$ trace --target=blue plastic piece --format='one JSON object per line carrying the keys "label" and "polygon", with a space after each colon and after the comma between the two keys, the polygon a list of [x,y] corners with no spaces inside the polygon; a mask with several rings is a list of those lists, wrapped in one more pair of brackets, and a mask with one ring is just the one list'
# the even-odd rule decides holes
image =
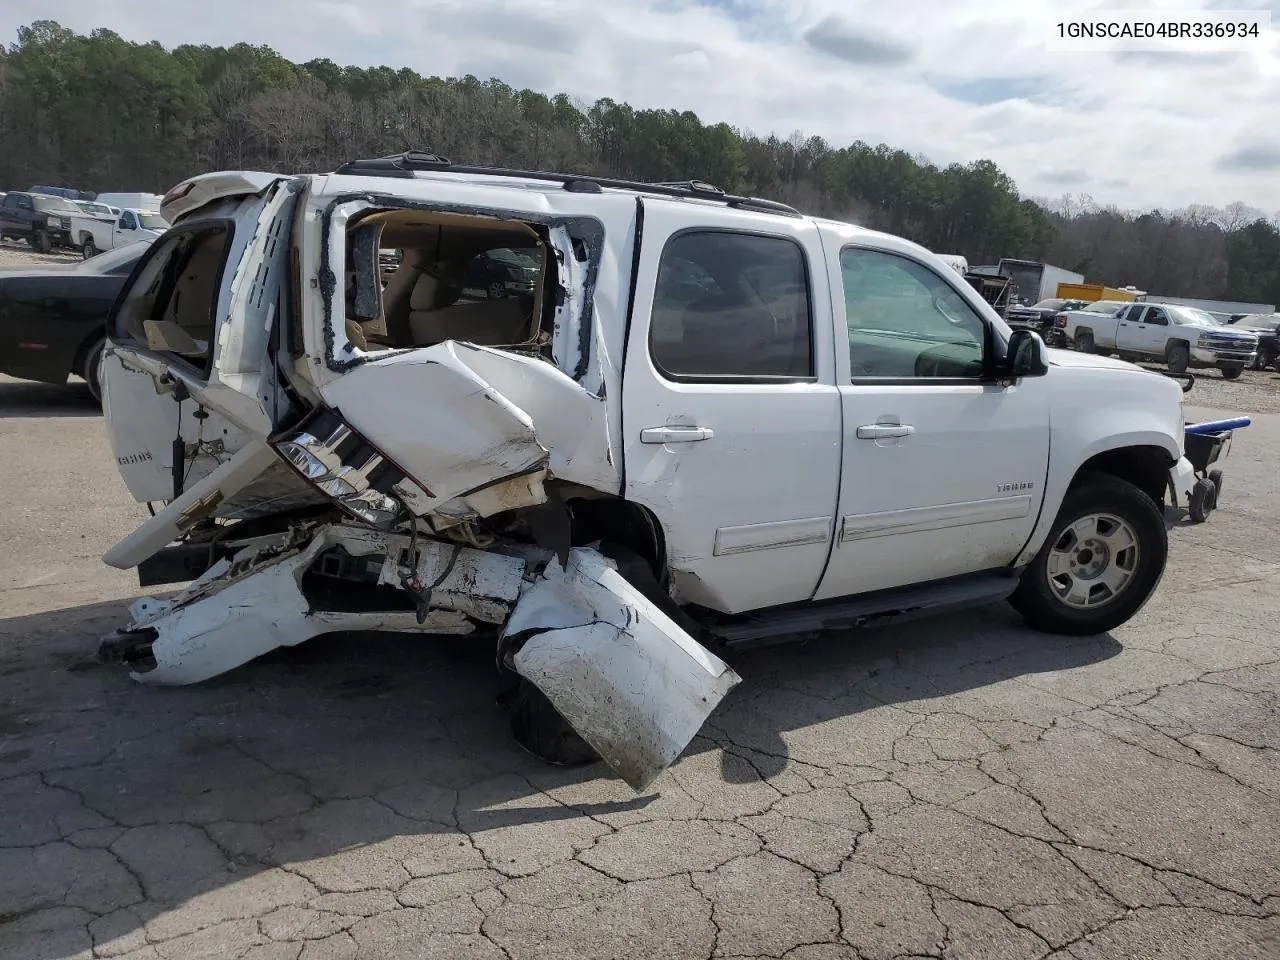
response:
{"label": "blue plastic piece", "polygon": [[1236,418],[1185,425],[1185,433],[1192,434],[1210,434],[1226,430],[1240,429],[1251,425],[1251,419],[1247,417]]}

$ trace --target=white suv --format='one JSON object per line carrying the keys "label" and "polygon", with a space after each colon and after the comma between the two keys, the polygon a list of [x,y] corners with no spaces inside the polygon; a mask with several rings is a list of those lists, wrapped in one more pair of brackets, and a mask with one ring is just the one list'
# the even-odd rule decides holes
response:
{"label": "white suv", "polygon": [[[1185,457],[1178,384],[1105,357],[1050,353],[1033,332],[1012,332],[958,273],[915,243],[694,183],[657,185],[455,166],[437,156],[413,154],[351,163],[330,175],[210,173],[177,186],[163,207],[173,226],[144,256],[113,310],[104,374],[108,428],[120,472],[137,501],[167,504],[105,558],[149,584],[193,581],[172,599],[138,601],[129,624],[102,647],[149,683],[192,683],[329,630],[497,634],[499,665],[513,676],[513,729],[529,747],[557,761],[599,757],[640,790],[677,756],[738,677],[712,650],[1008,599],[1035,628],[1064,635],[1104,632],[1133,617],[1161,580],[1167,546],[1161,503],[1185,501],[1194,479]],[[474,260],[501,249],[537,266],[531,292],[493,299],[463,283]],[[384,286],[379,251],[402,252]]]}

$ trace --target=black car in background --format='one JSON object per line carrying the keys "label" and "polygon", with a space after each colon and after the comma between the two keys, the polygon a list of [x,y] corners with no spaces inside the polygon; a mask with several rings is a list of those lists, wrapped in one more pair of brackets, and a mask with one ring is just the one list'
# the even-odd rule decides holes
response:
{"label": "black car in background", "polygon": [[36,252],[47,253],[55,246],[72,247],[71,228],[71,217],[81,215],[81,210],[67,198],[24,192],[8,192],[0,202],[0,239],[25,239]]}
{"label": "black car in background", "polygon": [[1231,328],[1256,333],[1259,339],[1257,352],[1253,366],[1254,370],[1264,370],[1274,367],[1280,372],[1280,313],[1246,315],[1231,321]]}
{"label": "black car in background", "polygon": [[1050,329],[1058,313],[1068,310],[1078,309],[1087,305],[1087,301],[1076,299],[1048,298],[1030,306],[1011,306],[1006,310],[1004,317],[1009,326],[1014,329],[1027,329],[1040,334],[1043,339]]}
{"label": "black car in background", "polygon": [[105,336],[105,320],[121,288],[150,242],[139,240],[78,263],[0,269],[0,372],[17,378],[59,384],[73,374],[84,377],[94,398],[100,400],[99,368]]}

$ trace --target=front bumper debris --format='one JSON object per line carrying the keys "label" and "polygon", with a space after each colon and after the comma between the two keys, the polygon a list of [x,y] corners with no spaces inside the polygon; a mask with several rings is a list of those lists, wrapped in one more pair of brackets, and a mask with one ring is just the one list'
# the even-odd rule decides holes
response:
{"label": "front bumper debris", "polygon": [[[383,631],[454,635],[474,633],[477,624],[502,625],[499,660],[538,688],[562,716],[623,780],[639,792],[651,784],[680,754],[739,677],[639,592],[596,549],[575,548],[563,568],[549,551],[509,544],[486,551],[431,539],[384,533],[355,524],[329,524],[248,541],[171,599],[143,598],[131,606],[131,623],[104,642],[99,655],[131,664],[134,679],[148,684],[181,685],[197,683],[230,671],[268,652],[332,632]],[[402,605],[351,603],[352,584],[403,591]],[[327,604],[331,595],[344,596],[342,604]]]}

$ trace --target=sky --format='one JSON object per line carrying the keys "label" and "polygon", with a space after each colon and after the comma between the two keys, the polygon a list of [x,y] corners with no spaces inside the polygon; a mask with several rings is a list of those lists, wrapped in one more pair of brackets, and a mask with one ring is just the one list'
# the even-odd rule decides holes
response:
{"label": "sky", "polygon": [[[106,26],[130,40],[226,45],[242,41],[269,45],[294,61],[326,57],[340,64],[407,66],[427,75],[496,77],[514,86],[696,112],[704,122],[724,122],[761,134],[817,134],[835,146],[883,142],[941,164],[990,158],[1014,179],[1024,196],[1053,199],[1067,193],[1132,210],[1244,202],[1272,214],[1280,212],[1280,0],[1102,0],[439,0],[93,0],[5,0],[0,5],[0,39],[12,43],[19,25],[50,18],[80,32]],[[1275,24],[1245,50],[1085,51],[1055,44],[1056,24],[1099,11],[1212,9],[1269,11]]]}

